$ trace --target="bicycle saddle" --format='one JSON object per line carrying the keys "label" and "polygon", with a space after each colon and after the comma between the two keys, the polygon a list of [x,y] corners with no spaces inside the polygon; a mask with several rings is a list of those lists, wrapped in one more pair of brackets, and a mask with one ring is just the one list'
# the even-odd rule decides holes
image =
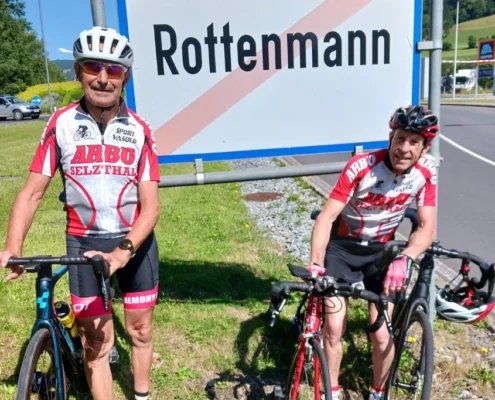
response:
{"label": "bicycle saddle", "polygon": [[311,273],[307,268],[293,265],[289,263],[288,267],[292,275],[299,278],[306,279],[311,279],[312,277]]}

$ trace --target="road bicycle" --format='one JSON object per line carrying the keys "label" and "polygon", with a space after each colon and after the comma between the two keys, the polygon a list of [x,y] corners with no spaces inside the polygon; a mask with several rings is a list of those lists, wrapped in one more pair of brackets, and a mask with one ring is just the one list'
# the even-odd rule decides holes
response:
{"label": "road bicycle", "polygon": [[[325,393],[330,393],[331,385],[326,360],[324,356],[321,330],[325,320],[325,310],[323,306],[323,297],[337,296],[355,299],[359,298],[375,303],[378,310],[378,316],[375,322],[365,327],[367,333],[375,332],[385,323],[395,346],[395,354],[386,387],[385,399],[430,399],[432,386],[434,345],[433,330],[429,317],[429,291],[431,279],[434,269],[433,257],[441,257],[462,259],[460,272],[469,292],[482,288],[488,283],[488,294],[493,292],[495,277],[495,264],[490,265],[478,256],[465,252],[443,248],[438,242],[434,242],[416,266],[419,270],[417,279],[408,296],[403,292],[395,294],[394,307],[391,317],[388,312],[388,298],[364,290],[362,275],[359,271],[345,283],[337,281],[332,277],[312,278],[310,272],[304,267],[288,265],[292,275],[310,283],[281,281],[272,287],[270,307],[268,313],[271,319],[270,326],[275,323],[292,291],[297,291],[305,293],[299,304],[293,321],[299,330],[298,346],[285,388],[276,387],[274,391],[274,399],[325,399]],[[407,241],[393,241],[384,244],[384,253],[380,262],[379,270],[385,270],[396,255],[407,245]],[[404,216],[412,221],[411,233],[418,227],[417,212],[411,208]],[[481,279],[469,278],[470,265],[471,261],[481,269]]]}
{"label": "road bicycle", "polygon": [[[105,310],[108,311],[110,294],[105,281],[109,276],[109,269],[101,255],[96,255],[90,259],[80,256],[64,256],[60,257],[42,256],[27,258],[11,258],[7,266],[23,265],[27,273],[37,273],[36,286],[36,320],[33,326],[30,339],[22,361],[18,382],[18,386],[15,399],[20,400],[32,399],[55,400],[65,400],[67,395],[67,377],[83,373],[83,352],[80,339],[76,332],[66,328],[57,316],[57,305],[54,301],[54,288],[61,277],[68,272],[68,265],[91,265],[100,289],[101,296]],[[62,265],[53,272],[52,265]]]}

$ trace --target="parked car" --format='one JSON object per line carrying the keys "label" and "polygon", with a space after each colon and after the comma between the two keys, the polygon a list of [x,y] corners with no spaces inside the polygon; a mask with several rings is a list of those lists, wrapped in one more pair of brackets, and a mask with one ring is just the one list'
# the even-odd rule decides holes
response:
{"label": "parked car", "polygon": [[21,120],[28,117],[35,119],[39,118],[41,111],[40,106],[32,104],[12,95],[0,95],[0,120],[4,120],[10,117],[16,120]]}

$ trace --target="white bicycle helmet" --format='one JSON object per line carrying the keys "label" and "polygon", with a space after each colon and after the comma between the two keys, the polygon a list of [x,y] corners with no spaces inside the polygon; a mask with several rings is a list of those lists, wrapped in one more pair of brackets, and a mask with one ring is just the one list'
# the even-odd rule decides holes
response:
{"label": "white bicycle helmet", "polygon": [[495,307],[495,298],[490,296],[487,292],[476,290],[473,294],[468,306],[467,287],[463,287],[457,290],[453,290],[446,286],[439,291],[436,298],[436,312],[442,317],[450,321],[460,323],[475,323],[480,321],[487,317]]}
{"label": "white bicycle helmet", "polygon": [[[131,68],[133,63],[133,52],[131,47],[127,38],[111,28],[104,28],[97,26],[90,29],[82,31],[74,43],[73,54],[76,61],[87,59],[107,61],[120,64],[127,68]],[[103,48],[100,51],[100,44],[103,44]]]}

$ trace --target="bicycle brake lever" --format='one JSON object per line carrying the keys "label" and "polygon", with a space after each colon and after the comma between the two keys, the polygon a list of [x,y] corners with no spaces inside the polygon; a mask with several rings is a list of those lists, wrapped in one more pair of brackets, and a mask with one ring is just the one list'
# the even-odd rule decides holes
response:
{"label": "bicycle brake lever", "polygon": [[97,273],[96,276],[99,285],[104,307],[104,310],[107,312],[109,309],[109,296],[105,281],[105,278],[103,273]]}

